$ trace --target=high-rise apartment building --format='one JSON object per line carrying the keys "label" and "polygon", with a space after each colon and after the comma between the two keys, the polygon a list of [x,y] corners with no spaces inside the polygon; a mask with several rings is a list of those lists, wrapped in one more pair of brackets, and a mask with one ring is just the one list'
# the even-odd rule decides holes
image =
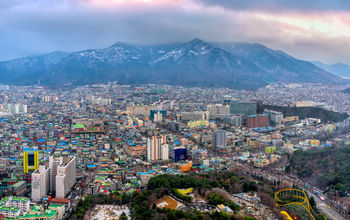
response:
{"label": "high-rise apartment building", "polygon": [[56,197],[59,198],[64,198],[71,189],[75,183],[76,181],[76,159],[75,157],[71,158],[67,157],[63,157],[63,162],[57,167],[56,184]]}
{"label": "high-rise apartment building", "polygon": [[164,160],[168,160],[169,158],[169,148],[167,143],[166,145],[166,135],[162,135],[158,136],[153,136],[147,139],[147,160],[149,161]]}
{"label": "high-rise apartment building", "polygon": [[18,114],[27,113],[27,105],[23,104],[7,104],[8,112],[10,112],[12,114]]}
{"label": "high-rise apartment building", "polygon": [[64,198],[74,185],[76,181],[76,158],[64,157],[59,157],[49,156],[49,162],[48,167],[44,166],[40,166],[39,169],[35,170],[32,175],[32,199],[35,201],[39,201],[48,194],[49,190],[52,193],[56,193],[56,197],[60,198]]}
{"label": "high-rise apartment building", "polygon": [[56,180],[57,168],[63,161],[63,157],[58,157],[50,156],[49,158],[50,176],[50,192],[52,192],[52,193],[56,191]]}
{"label": "high-rise apartment building", "polygon": [[33,201],[37,202],[38,201],[39,201],[47,195],[49,190],[50,184],[50,168],[40,164],[39,169],[38,169],[33,172],[31,177],[32,181],[31,197]]}
{"label": "high-rise apartment building", "polygon": [[213,133],[213,148],[224,147],[226,147],[227,143],[226,136],[226,131],[224,130],[218,130]]}

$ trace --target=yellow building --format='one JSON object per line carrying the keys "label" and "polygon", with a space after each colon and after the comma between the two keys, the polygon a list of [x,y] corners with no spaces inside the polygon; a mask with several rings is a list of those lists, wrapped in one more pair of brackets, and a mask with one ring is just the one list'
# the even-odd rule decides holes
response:
{"label": "yellow building", "polygon": [[284,123],[292,122],[297,121],[299,121],[299,117],[297,116],[288,116],[290,117],[285,117],[283,120]]}
{"label": "yellow building", "polygon": [[37,170],[39,167],[39,152],[36,150],[25,150],[23,153],[23,169],[24,173],[28,173],[29,170]]}
{"label": "yellow building", "polygon": [[205,120],[197,120],[195,121],[189,121],[187,124],[188,127],[193,128],[197,128],[202,126],[205,127],[209,126],[210,122],[209,124],[209,121]]}
{"label": "yellow building", "polygon": [[320,144],[320,140],[315,139],[311,139],[310,142],[311,145],[314,145],[319,146]]}

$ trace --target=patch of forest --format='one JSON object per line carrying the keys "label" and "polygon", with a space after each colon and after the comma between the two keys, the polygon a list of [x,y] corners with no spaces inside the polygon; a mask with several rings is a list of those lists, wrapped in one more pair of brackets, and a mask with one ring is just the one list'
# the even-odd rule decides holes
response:
{"label": "patch of forest", "polygon": [[350,116],[346,113],[342,113],[326,110],[321,108],[313,107],[287,107],[283,106],[265,105],[261,104],[259,105],[258,106],[258,112],[259,114],[263,113],[264,109],[274,110],[275,111],[282,112],[284,116],[298,116],[300,120],[301,119],[310,118],[316,118],[321,119],[322,122],[340,122]]}
{"label": "patch of forest", "polygon": [[340,196],[345,196],[350,188],[350,165],[349,161],[350,155],[350,145],[345,147],[330,147],[319,149],[303,151],[299,150],[294,153],[290,160],[290,164],[286,167],[286,171],[297,175],[298,177],[318,186],[318,187],[322,189],[326,189],[329,187],[338,192]]}

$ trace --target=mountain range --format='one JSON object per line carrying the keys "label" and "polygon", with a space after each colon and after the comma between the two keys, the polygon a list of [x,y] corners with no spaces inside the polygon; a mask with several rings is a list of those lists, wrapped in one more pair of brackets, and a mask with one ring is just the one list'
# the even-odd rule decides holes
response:
{"label": "mountain range", "polygon": [[312,63],[320,68],[325,70],[338,76],[345,79],[350,79],[350,66],[346,64],[341,63],[331,64],[332,65],[325,64],[321,62],[317,61],[312,61]]}
{"label": "mountain range", "polygon": [[271,49],[259,44],[235,43],[208,43],[197,38],[187,43],[150,46],[140,46],[127,44],[120,42],[103,49],[92,49],[70,53],[56,52],[45,55],[22,58],[0,62],[0,83],[20,85],[28,85],[35,84],[39,79],[42,84],[53,86],[61,86],[66,84],[81,85],[111,81],[117,81],[122,84],[160,83],[165,84],[189,86],[203,86],[254,89],[276,82],[283,82],[287,83],[304,82],[343,83],[343,79],[309,62],[297,59],[281,51]]}

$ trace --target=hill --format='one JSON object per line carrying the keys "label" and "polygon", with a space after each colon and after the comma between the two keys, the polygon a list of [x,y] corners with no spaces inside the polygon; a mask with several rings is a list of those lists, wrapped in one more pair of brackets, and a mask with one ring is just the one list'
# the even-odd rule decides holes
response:
{"label": "hill", "polygon": [[349,189],[350,185],[350,172],[349,174],[350,165],[347,161],[350,156],[350,146],[344,147],[332,147],[314,150],[302,151],[296,151],[290,160],[290,164],[289,168],[290,172],[295,174],[299,177],[312,184],[318,185],[317,186],[322,189],[326,189],[328,187],[332,187],[333,189],[338,191],[341,195],[345,195],[345,192]]}
{"label": "hill", "polygon": [[343,92],[346,93],[350,94],[350,88],[346,88],[348,89],[344,89]]}
{"label": "hill", "polygon": [[263,113],[264,109],[270,109],[275,111],[282,112],[284,116],[298,116],[300,120],[301,119],[310,118],[316,118],[321,119],[322,122],[340,122],[349,117],[349,115],[345,113],[340,113],[326,110],[321,108],[313,107],[289,107],[281,106],[263,105],[259,105],[258,108],[258,113]]}
{"label": "hill", "polygon": [[189,86],[222,87],[255,89],[274,82],[305,82],[342,83],[342,79],[306,61],[296,59],[280,51],[276,51],[259,44],[210,44],[199,39],[195,39],[189,42],[181,44],[146,46],[131,45],[119,42],[107,48],[101,49],[93,49],[69,53],[58,52],[42,56],[23,58],[0,62],[1,84],[30,85],[40,80],[43,85],[81,85],[114,81],[124,84],[133,84],[154,83]]}

